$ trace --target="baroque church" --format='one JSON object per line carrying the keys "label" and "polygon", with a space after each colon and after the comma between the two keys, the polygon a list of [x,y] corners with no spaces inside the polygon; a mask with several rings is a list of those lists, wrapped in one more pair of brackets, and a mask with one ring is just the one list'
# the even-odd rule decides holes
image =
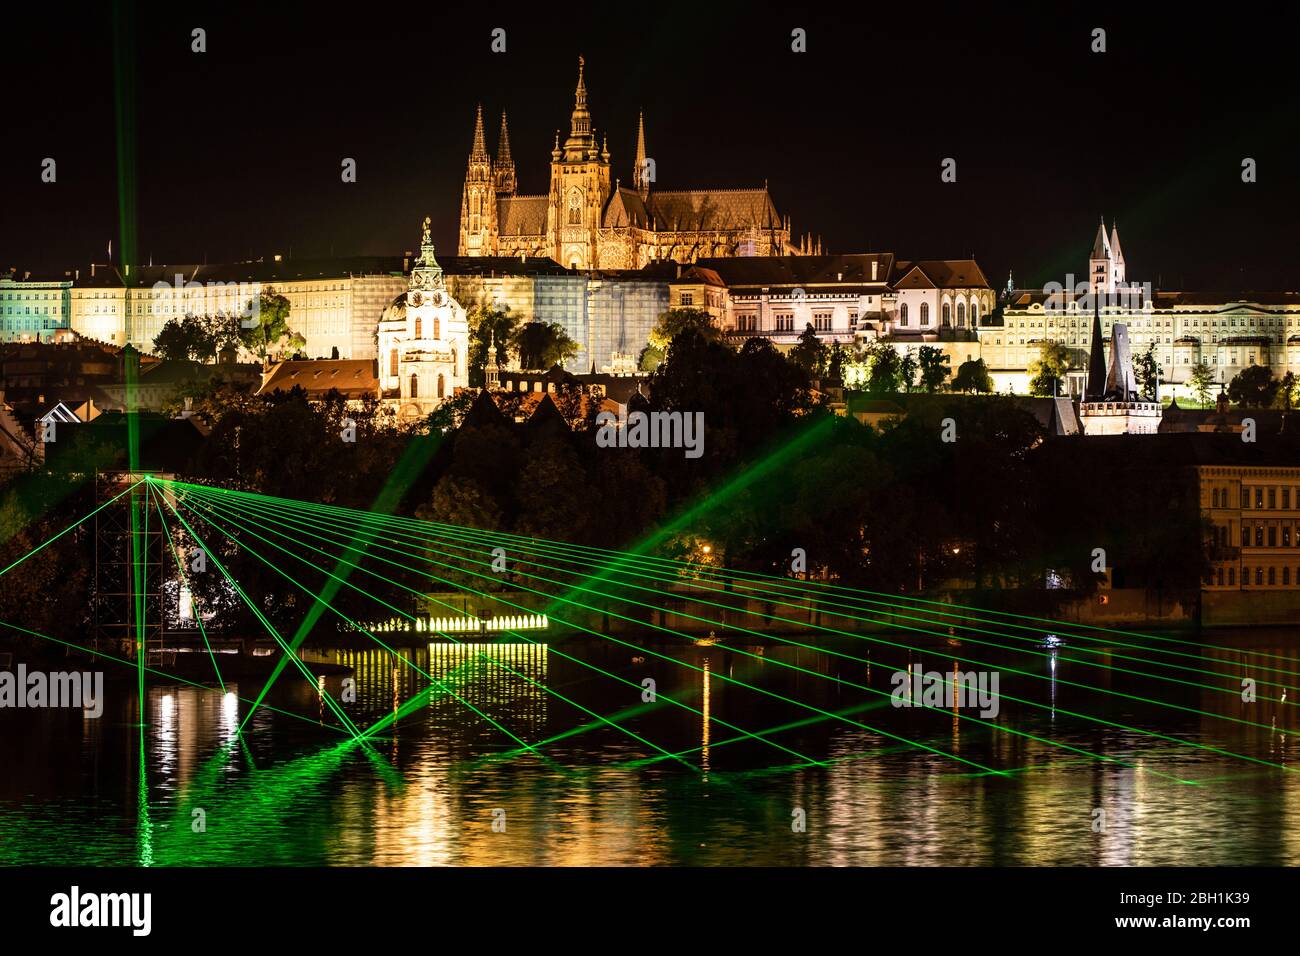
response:
{"label": "baroque church", "polygon": [[573,269],[639,269],[655,261],[673,260],[686,264],[705,257],[788,255],[810,250],[790,245],[790,222],[779,215],[765,184],[763,188],[671,191],[654,190],[655,162],[647,156],[643,115],[639,123],[637,149],[629,188],[613,175],[606,137],[598,138],[588,109],[583,60],[581,56],[569,134],[562,144],[557,130],[551,158],[550,190],[546,195],[519,195],[504,112],[495,162],[489,155],[485,140],[482,107],[478,111],[463,194],[459,236],[460,256],[544,256]]}
{"label": "baroque church", "polygon": [[447,291],[443,272],[436,259],[430,235],[430,218],[424,220],[420,255],[413,266],[407,291],[398,296],[382,313],[377,330],[378,374],[381,400],[396,407],[399,417],[405,421],[425,417],[452,395],[457,387],[468,387],[468,357],[469,337],[466,311]]}

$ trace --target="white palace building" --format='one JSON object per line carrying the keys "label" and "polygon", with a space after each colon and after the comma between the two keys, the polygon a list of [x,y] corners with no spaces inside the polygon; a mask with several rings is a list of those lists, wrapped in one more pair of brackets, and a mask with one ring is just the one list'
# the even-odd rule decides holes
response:
{"label": "white palace building", "polygon": [[1202,361],[1211,368],[1215,381],[1224,385],[1245,368],[1255,365],[1268,366],[1276,377],[1300,369],[1300,292],[1217,294],[1213,293],[1152,291],[1149,283],[1129,283],[1117,228],[1100,226],[1092,249],[1088,277],[1068,277],[1062,288],[1010,292],[998,325],[982,325],[978,331],[982,356],[990,369],[998,391],[1028,392],[1028,366],[1038,358],[1042,344],[1050,339],[1064,344],[1073,353],[1074,366],[1067,377],[1068,392],[1082,397],[1091,347],[1093,313],[1092,290],[1101,293],[1100,307],[1102,334],[1107,343],[1116,324],[1126,325],[1134,358],[1152,348],[1161,369],[1161,397],[1194,398],[1187,383],[1193,368]]}

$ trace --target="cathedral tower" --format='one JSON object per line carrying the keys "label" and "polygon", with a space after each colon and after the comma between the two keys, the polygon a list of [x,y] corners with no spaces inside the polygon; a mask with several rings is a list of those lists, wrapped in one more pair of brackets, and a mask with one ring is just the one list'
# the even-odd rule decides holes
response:
{"label": "cathedral tower", "polygon": [[497,195],[513,196],[516,192],[517,186],[515,166],[512,158],[505,110],[502,114],[497,156],[494,169],[494,179]]}
{"label": "cathedral tower", "polygon": [[556,238],[552,257],[563,266],[580,269],[592,268],[599,262],[598,235],[604,209],[612,191],[608,150],[598,149],[588,107],[584,71],[585,61],[579,56],[579,71],[569,136],[552,154],[551,181],[547,217],[548,234]]}
{"label": "cathedral tower", "polygon": [[[481,104],[478,108],[472,147],[464,187],[458,253],[464,256],[496,255],[498,237],[496,184],[491,160],[486,147]],[[511,165],[511,178],[513,181],[513,165]]]}

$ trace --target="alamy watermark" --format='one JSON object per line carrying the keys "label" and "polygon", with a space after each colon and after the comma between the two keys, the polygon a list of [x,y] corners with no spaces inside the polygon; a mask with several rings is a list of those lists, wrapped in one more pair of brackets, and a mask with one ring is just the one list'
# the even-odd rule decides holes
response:
{"label": "alamy watermark", "polygon": [[704,448],[704,412],[646,412],[638,411],[617,415],[608,411],[597,414],[596,445],[602,448],[683,448],[687,459],[701,458]]}
{"label": "alamy watermark", "polygon": [[173,314],[220,315],[239,317],[242,328],[254,328],[259,324],[262,287],[260,282],[187,281],[183,274],[176,272],[173,283],[162,279],[152,285],[153,303],[170,306]]}
{"label": "alamy watermark", "polygon": [[1093,312],[1095,308],[1105,309],[1109,308],[1130,311],[1140,310],[1154,300],[1151,282],[1138,283],[1116,282],[1114,289],[1099,289],[1086,279],[1077,282],[1074,273],[1067,273],[1065,284],[1050,281],[1042,288],[1047,297],[1043,308],[1050,313],[1069,312],[1071,305],[1080,314]]}
{"label": "alamy watermark", "polygon": [[73,885],[68,893],[56,893],[51,898],[50,926],[58,928],[130,928],[134,936],[141,937],[151,935],[151,893],[145,892],[100,893],[82,892],[79,886]]}
{"label": "alamy watermark", "polygon": [[87,718],[99,718],[103,712],[103,672],[58,672],[28,671],[26,665],[20,663],[14,671],[0,671],[0,708],[60,708],[83,709]]}
{"label": "alamy watermark", "polygon": [[1000,708],[998,671],[955,671],[948,673],[937,671],[924,671],[919,663],[907,669],[894,672],[891,679],[894,687],[890,700],[894,707],[920,707],[976,709],[981,717],[997,717]]}

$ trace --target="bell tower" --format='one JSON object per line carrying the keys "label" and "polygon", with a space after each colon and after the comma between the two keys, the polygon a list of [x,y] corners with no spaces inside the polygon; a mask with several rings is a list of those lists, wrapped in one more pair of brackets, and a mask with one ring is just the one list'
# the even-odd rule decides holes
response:
{"label": "bell tower", "polygon": [[548,234],[553,240],[553,257],[563,266],[580,269],[593,268],[598,261],[598,234],[602,215],[611,193],[610,153],[603,145],[598,149],[588,105],[584,73],[585,61],[579,56],[579,71],[569,137],[552,152],[551,179],[547,217]]}

